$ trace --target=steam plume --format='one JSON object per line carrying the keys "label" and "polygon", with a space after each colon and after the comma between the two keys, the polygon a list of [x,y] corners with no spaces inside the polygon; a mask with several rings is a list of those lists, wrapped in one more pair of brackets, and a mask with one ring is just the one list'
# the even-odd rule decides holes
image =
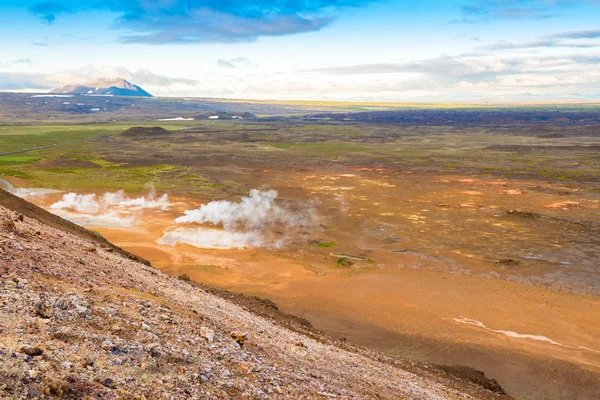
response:
{"label": "steam plume", "polygon": [[171,205],[166,194],[155,200],[155,194],[151,192],[147,198],[144,196],[138,198],[132,199],[126,196],[125,192],[121,190],[117,192],[106,192],[98,201],[96,194],[84,194],[68,193],[63,196],[62,200],[55,203],[50,206],[51,209],[59,210],[63,210],[67,209],[79,212],[92,213],[96,213],[107,210],[109,208],[125,208],[156,209],[167,210]]}
{"label": "steam plume", "polygon": [[204,205],[197,209],[185,211],[183,216],[176,219],[175,224],[209,224],[221,227],[223,230],[205,227],[191,228],[178,228],[165,232],[158,244],[174,245],[178,243],[182,243],[201,248],[221,249],[255,247],[279,247],[284,244],[290,229],[302,221],[307,222],[313,217],[310,209],[304,212],[293,213],[276,204],[278,193],[274,190],[263,191],[254,189],[247,196],[242,198],[239,202],[223,201],[214,201]]}
{"label": "steam plume", "polygon": [[131,211],[146,209],[155,209],[166,210],[171,207],[167,193],[156,199],[155,189],[151,188],[147,197],[129,198],[123,190],[115,192],[107,192],[100,196],[93,194],[84,194],[68,193],[64,195],[61,200],[51,205],[50,209],[55,210],[64,217],[76,223],[86,226],[107,227],[105,226],[118,227],[125,227],[132,226],[135,221],[136,216]]}

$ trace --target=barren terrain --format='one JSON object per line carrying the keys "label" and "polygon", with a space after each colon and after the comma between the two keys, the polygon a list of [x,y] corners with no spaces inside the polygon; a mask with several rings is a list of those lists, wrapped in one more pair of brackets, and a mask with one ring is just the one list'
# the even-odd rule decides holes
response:
{"label": "barren terrain", "polygon": [[[167,398],[335,398],[488,399],[504,397],[499,387],[476,372],[456,370],[394,360],[363,349],[340,345],[297,321],[294,330],[284,326],[285,317],[271,311],[271,318],[251,313],[227,300],[208,293],[191,283],[173,278],[125,256],[100,239],[90,239],[87,234],[78,235],[40,223],[37,219],[49,219],[44,213],[0,192],[0,290],[2,305],[0,313],[0,398],[146,398],[150,399]],[[25,213],[12,211],[6,205]],[[58,221],[61,228],[69,225]]]}
{"label": "barren terrain", "polygon": [[[168,131],[146,135],[143,129],[102,137],[6,159],[3,163],[4,176],[26,199],[94,230],[121,247],[151,261],[153,266],[174,277],[185,275],[195,281],[275,301],[282,311],[303,317],[329,334],[391,354],[439,364],[464,364],[483,370],[519,399],[594,399],[600,387],[599,274],[600,224],[600,167],[598,133],[589,116],[548,119],[539,113],[457,112],[461,122],[451,122],[446,112],[404,113],[405,123],[386,114],[333,116],[321,114],[308,119],[279,117],[253,121],[169,122]],[[216,227],[209,223],[174,223],[186,212],[222,199],[237,204],[253,189],[278,191],[270,209],[282,213],[249,229]],[[6,146],[22,138],[38,142],[92,135],[111,126],[81,127],[67,126],[59,128],[9,127],[3,137]],[[66,193],[101,196],[125,189],[128,206],[107,206],[91,213],[68,206],[51,209]],[[154,202],[167,193],[169,206],[149,208],[132,205],[142,197],[149,201],[149,182],[156,191]],[[436,126],[419,126],[416,121],[423,116]]]}

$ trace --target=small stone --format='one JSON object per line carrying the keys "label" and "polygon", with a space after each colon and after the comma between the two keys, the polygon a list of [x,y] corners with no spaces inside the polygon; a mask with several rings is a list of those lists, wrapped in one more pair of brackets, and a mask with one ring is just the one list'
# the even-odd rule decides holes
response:
{"label": "small stone", "polygon": [[84,366],[92,366],[94,365],[96,360],[94,356],[90,355],[88,355],[84,360]]}
{"label": "small stone", "polygon": [[63,362],[62,365],[63,368],[67,369],[71,369],[73,368],[73,364],[70,362]]}
{"label": "small stone", "polygon": [[108,388],[114,389],[115,388],[115,384],[113,380],[110,378],[104,378],[106,379],[101,379],[100,382],[102,385]]}
{"label": "small stone", "polygon": [[142,329],[146,330],[147,331],[151,331],[151,327],[148,325],[144,323],[141,324]]}
{"label": "small stone", "polygon": [[28,394],[28,398],[32,398],[37,399],[41,398],[42,395],[36,386],[32,384],[28,384],[27,387]]}
{"label": "small stone", "polygon": [[145,347],[146,351],[150,352],[151,356],[153,357],[157,357],[161,355],[162,353],[162,348],[160,344],[160,343],[155,342],[150,344]]}
{"label": "small stone", "polygon": [[29,377],[34,380],[38,378],[39,376],[39,371],[35,370],[31,369],[33,370],[29,370],[28,373]]}
{"label": "small stone", "polygon": [[40,317],[43,318],[48,319],[52,317],[53,311],[52,307],[47,301],[43,301],[34,304],[35,314]]}
{"label": "small stone", "polygon": [[102,349],[107,350],[112,350],[115,346],[113,342],[109,339],[105,339],[101,345]]}
{"label": "small stone", "polygon": [[39,356],[43,354],[43,350],[39,347],[35,347],[27,345],[25,345],[21,347],[20,352],[32,357]]}
{"label": "small stone", "polygon": [[78,314],[83,315],[87,313],[88,312],[88,308],[85,306],[78,305],[75,307]]}
{"label": "small stone", "polygon": [[247,333],[237,332],[231,332],[230,336],[241,346],[243,346],[245,342],[247,337]]}
{"label": "small stone", "polygon": [[200,330],[200,335],[205,338],[208,342],[212,343],[214,340],[215,335],[214,331],[206,327],[201,327]]}
{"label": "small stone", "polygon": [[16,227],[13,221],[11,220],[6,220],[2,222],[4,229],[10,232],[12,232],[16,231]]}
{"label": "small stone", "polygon": [[180,280],[189,282],[190,280],[190,279],[189,275],[185,274],[180,275],[178,278],[179,280],[180,278]]}

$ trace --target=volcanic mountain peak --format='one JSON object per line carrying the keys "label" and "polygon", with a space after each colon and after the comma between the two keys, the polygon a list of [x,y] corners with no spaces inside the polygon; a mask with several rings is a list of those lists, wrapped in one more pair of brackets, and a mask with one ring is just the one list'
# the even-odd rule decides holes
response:
{"label": "volcanic mountain peak", "polygon": [[152,95],[140,87],[131,83],[123,78],[107,78],[105,79],[100,79],[96,81],[83,84],[68,85],[63,87],[52,90],[51,93],[58,93],[63,94],[67,93],[72,94],[97,95],[112,96],[124,96],[147,97],[153,97]]}

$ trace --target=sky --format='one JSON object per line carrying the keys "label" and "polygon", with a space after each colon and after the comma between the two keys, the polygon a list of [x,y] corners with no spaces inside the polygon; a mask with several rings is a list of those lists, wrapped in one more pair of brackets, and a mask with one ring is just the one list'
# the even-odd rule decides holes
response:
{"label": "sky", "polygon": [[122,77],[157,96],[401,102],[483,102],[600,100],[600,0],[332,0],[0,0],[0,91],[44,92],[67,84],[84,83],[103,78]]}

